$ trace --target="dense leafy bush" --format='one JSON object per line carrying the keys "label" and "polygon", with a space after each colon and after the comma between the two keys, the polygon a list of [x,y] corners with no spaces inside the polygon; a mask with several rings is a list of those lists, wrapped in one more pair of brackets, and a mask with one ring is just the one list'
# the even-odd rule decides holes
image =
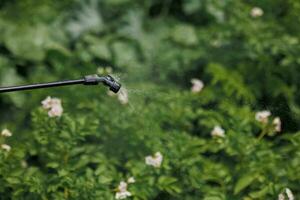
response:
{"label": "dense leafy bush", "polygon": [[[6,94],[1,94],[1,126],[4,130],[0,137],[0,199],[112,199],[125,197],[133,199],[183,199],[227,200],[276,199],[280,193],[286,195],[285,188],[291,189],[296,199],[300,194],[300,156],[300,107],[298,90],[300,77],[299,40],[300,2],[292,0],[265,1],[227,0],[163,0],[140,1],[134,0],[67,0],[54,2],[49,0],[34,1],[30,0],[16,1],[2,0],[0,4],[0,85],[12,85],[81,77],[87,74],[100,73],[113,73],[124,85],[124,90],[117,96],[109,94],[103,88],[95,87],[76,86]],[[41,103],[47,96],[56,97],[62,100],[54,99]]]}

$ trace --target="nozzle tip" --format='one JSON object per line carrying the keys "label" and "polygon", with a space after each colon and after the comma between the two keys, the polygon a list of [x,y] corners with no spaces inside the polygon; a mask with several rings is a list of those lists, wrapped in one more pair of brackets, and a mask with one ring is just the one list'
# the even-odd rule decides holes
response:
{"label": "nozzle tip", "polygon": [[116,93],[120,90],[121,86],[121,84],[117,82],[113,82],[109,89],[115,93]]}
{"label": "nozzle tip", "polygon": [[109,75],[108,74],[106,83],[109,87],[109,88],[112,92],[116,93],[120,90],[121,86],[121,84],[116,81],[115,80],[114,78]]}

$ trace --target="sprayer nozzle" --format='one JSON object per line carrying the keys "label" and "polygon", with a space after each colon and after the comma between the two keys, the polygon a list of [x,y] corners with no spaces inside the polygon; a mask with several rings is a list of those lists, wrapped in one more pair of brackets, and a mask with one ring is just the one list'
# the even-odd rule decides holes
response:
{"label": "sprayer nozzle", "polygon": [[115,93],[116,93],[120,90],[121,86],[121,84],[115,81],[115,79],[109,75],[107,75],[106,78],[105,84],[110,87],[108,88]]}
{"label": "sprayer nozzle", "polygon": [[116,93],[120,90],[121,86],[121,84],[116,81],[115,80],[112,76],[109,75],[100,77],[97,75],[87,75],[89,76],[85,76],[84,80],[84,84],[87,85],[96,85],[100,83],[101,82],[105,85],[109,87],[109,89],[115,93]]}

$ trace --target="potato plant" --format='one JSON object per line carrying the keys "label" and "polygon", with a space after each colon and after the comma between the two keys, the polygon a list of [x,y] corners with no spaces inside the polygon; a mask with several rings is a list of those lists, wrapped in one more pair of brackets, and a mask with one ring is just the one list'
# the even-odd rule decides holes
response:
{"label": "potato plant", "polygon": [[300,82],[299,36],[300,2],[292,0],[256,0],[252,1],[238,0],[162,0],[139,1],[135,0],[66,0],[54,2],[49,0],[27,0],[17,1],[1,0],[0,5],[0,86],[14,85],[80,78],[88,74],[111,74],[123,84],[121,91],[114,96],[101,86],[90,87],[74,86],[4,94],[0,96],[1,115],[0,120],[0,199],[9,200],[93,199],[176,200],[217,200],[296,199],[300,197],[300,156],[300,107],[298,90]]}

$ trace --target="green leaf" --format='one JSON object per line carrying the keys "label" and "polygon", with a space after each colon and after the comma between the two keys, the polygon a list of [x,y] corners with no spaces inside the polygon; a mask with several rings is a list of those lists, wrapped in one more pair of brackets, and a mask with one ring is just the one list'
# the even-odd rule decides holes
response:
{"label": "green leaf", "polygon": [[89,43],[88,49],[92,55],[98,58],[103,59],[107,59],[107,60],[111,59],[111,53],[109,48],[108,47],[106,39],[102,38],[99,38],[89,35],[88,36],[84,38],[87,43]]}
{"label": "green leaf", "polygon": [[234,189],[234,194],[238,194],[240,192],[248,186],[257,178],[257,174],[256,174],[250,173],[252,174],[247,174],[241,177],[237,182]]}
{"label": "green leaf", "polygon": [[46,166],[50,168],[58,168],[59,167],[59,163],[55,162],[51,162],[46,165]]}
{"label": "green leaf", "polygon": [[105,3],[109,4],[113,6],[116,6],[128,3],[131,1],[129,0],[105,0]]}
{"label": "green leaf", "polygon": [[173,177],[164,176],[160,176],[162,177],[159,177],[158,182],[158,187],[162,189],[163,190],[167,191],[168,193],[173,194],[179,193],[181,192],[181,188],[180,187],[176,185],[177,179]]}
{"label": "green leaf", "polygon": [[198,44],[198,39],[196,33],[196,32],[193,26],[182,24],[175,26],[172,32],[172,39],[176,42],[183,45],[189,46],[193,46]]}
{"label": "green leaf", "polygon": [[166,186],[174,183],[178,180],[177,179],[173,177],[164,176],[160,176],[162,177],[159,177],[158,182],[158,184],[162,186]]}
{"label": "green leaf", "polygon": [[263,198],[261,197],[264,197],[269,191],[269,186],[267,186],[258,191],[251,192],[250,195],[252,198],[261,199]]}
{"label": "green leaf", "polygon": [[46,45],[48,42],[50,37],[47,28],[43,26],[11,26],[5,33],[5,38],[4,42],[8,49],[16,56],[18,56],[25,59],[36,61],[40,61],[44,59],[45,57],[45,49]]}
{"label": "green leaf", "polygon": [[187,14],[192,14],[200,10],[200,9],[202,5],[202,1],[196,0],[186,0],[185,2],[184,0],[183,6],[184,12]]}
{"label": "green leaf", "polygon": [[[1,72],[0,79],[1,77],[0,84],[3,86],[10,86],[17,85],[23,82],[23,80],[16,72],[14,68],[9,66],[4,66],[10,68],[4,68]],[[24,104],[26,100],[24,94],[20,93],[10,93],[5,95],[9,97],[9,98],[14,104],[15,106],[20,107]],[[0,67],[2,67],[1,62],[1,57],[0,60]]]}
{"label": "green leaf", "polygon": [[66,170],[63,169],[58,172],[59,177],[64,177],[68,175],[70,173]]}
{"label": "green leaf", "polygon": [[6,181],[10,184],[19,184],[20,182],[20,180],[18,178],[14,177],[8,177],[10,178],[6,178]]}
{"label": "green leaf", "polygon": [[130,66],[138,60],[137,57],[136,52],[133,46],[129,43],[123,42],[118,42],[120,41],[113,43],[112,47],[114,55],[114,60],[117,66]]}
{"label": "green leaf", "polygon": [[223,200],[223,198],[216,196],[208,196],[203,199],[205,200]]}

